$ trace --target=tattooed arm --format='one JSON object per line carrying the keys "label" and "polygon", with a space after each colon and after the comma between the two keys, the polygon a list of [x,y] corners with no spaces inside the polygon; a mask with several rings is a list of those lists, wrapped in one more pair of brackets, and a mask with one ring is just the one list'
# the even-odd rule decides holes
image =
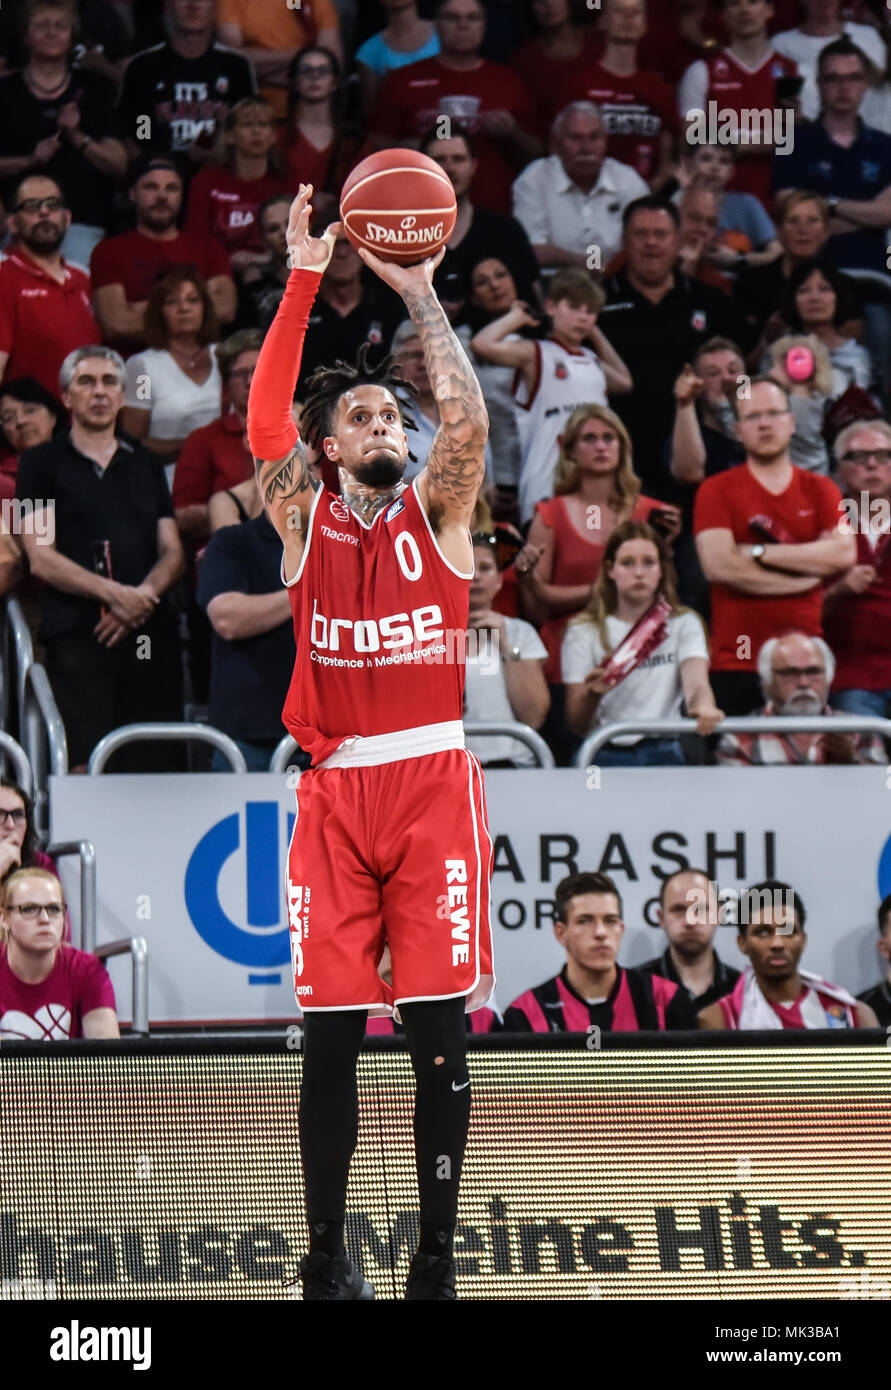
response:
{"label": "tattooed arm", "polygon": [[287,238],[291,271],[281,304],[265,338],[251,384],[247,422],[248,438],[255,464],[255,474],[263,506],[284,543],[286,576],[293,576],[302,558],[306,528],[315,493],[321,485],[313,479],[291,412],[294,389],[298,377],[308,316],[323,272],[329,261],[338,228],[331,226],[322,238],[309,237],[311,186],[302,186],[291,208]]}
{"label": "tattooed arm", "polygon": [[[443,252],[414,266],[402,267],[360,249],[359,255],[381,278],[401,295],[423,346],[428,374],[440,411],[441,423],[431,447],[426,467],[418,477],[418,491],[447,558],[452,558],[442,541],[449,530],[465,537],[485,471],[484,451],[488,434],[488,418],[478,379],[432,288],[432,277],[441,260]],[[469,540],[462,549],[460,568],[469,568]]]}

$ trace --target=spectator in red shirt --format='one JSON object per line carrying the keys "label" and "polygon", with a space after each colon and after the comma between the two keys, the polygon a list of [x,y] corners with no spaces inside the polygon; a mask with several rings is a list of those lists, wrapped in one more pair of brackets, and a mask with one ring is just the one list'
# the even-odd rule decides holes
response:
{"label": "spectator in red shirt", "polygon": [[279,135],[279,152],[288,177],[293,185],[311,184],[313,188],[313,212],[321,227],[336,219],[341,188],[350,170],[374,148],[364,132],[344,118],[341,90],[341,67],[335,55],[324,47],[312,43],[301,49],[291,63],[288,76],[288,111]]}
{"label": "spectator in red shirt", "polygon": [[52,1040],[83,1037],[110,1038],[119,1036],[113,987],[101,960],[62,942],[65,904],[60,881],[45,869],[21,869],[6,879],[0,891],[0,922],[5,943],[0,948],[0,1039]]}
{"label": "spectator in red shirt", "polygon": [[540,129],[548,129],[567,99],[565,95],[589,71],[601,46],[598,34],[573,22],[570,0],[529,0],[529,8],[537,30],[536,35],[520,45],[511,58],[510,66],[516,70],[532,97]]}
{"label": "spectator in red shirt", "polygon": [[276,153],[276,122],[271,107],[260,98],[246,97],[236,104],[224,117],[222,139],[223,155],[220,163],[209,163],[191,180],[185,231],[199,241],[215,238],[224,246],[237,276],[253,264],[265,262],[266,254],[257,219],[258,209],[267,198],[286,193],[285,179],[279,174]]}
{"label": "spectator in red shirt", "polygon": [[831,697],[833,707],[843,713],[891,716],[891,425],[882,420],[861,420],[840,431],[833,446],[846,515],[841,525],[854,533],[857,550],[856,563],[824,592],[824,632],[837,662]]}
{"label": "spectator in red shirt", "polygon": [[9,220],[14,240],[0,262],[0,377],[31,376],[59,397],[59,370],[69,351],[99,339],[99,329],[90,306],[90,279],[80,270],[66,262],[59,251],[72,217],[58,183],[44,175],[32,175],[21,180],[14,192]]}
{"label": "spectator in red shirt", "polygon": [[680,125],[673,92],[659,71],[648,71],[639,66],[638,48],[647,28],[646,0],[607,0],[604,17],[605,49],[599,61],[588,64],[561,88],[560,105],[579,100],[590,101],[600,108],[608,138],[607,153],[613,158],[634,168],[655,192],[672,178],[674,142]]}
{"label": "spectator in red shirt", "polygon": [[391,73],[381,89],[372,119],[372,130],[380,148],[395,144],[417,146],[420,137],[444,115],[458,121],[474,135],[478,166],[471,190],[473,201],[481,207],[505,213],[510,211],[512,180],[518,169],[541,153],[541,141],[532,133],[535,120],[528,89],[514,71],[481,57],[487,12],[481,0],[439,0],[436,12],[436,25],[441,47],[440,54]]}
{"label": "spectator in red shirt", "polygon": [[728,714],[746,714],[761,703],[756,655],[768,638],[790,630],[821,636],[822,580],[849,568],[856,559],[855,540],[840,529],[841,493],[830,479],[793,466],[788,451],[795,424],[787,393],[776,380],[755,377],[744,399],[733,397],[738,437],[748,452],[745,463],[705,480],[698,489],[694,512],[694,530],[702,569],[711,586],[712,684],[717,702]]}
{"label": "spectator in red shirt", "polygon": [[130,198],[136,214],[135,230],[105,239],[96,246],[91,259],[95,311],[107,343],[126,356],[147,343],[144,319],[149,296],[156,281],[170,270],[189,265],[196,267],[205,281],[220,323],[227,324],[235,317],[236,291],[226,250],[214,237],[198,238],[176,228],[183,201],[183,180],[173,159],[153,155],[135,163],[131,172]]}
{"label": "spectator in red shirt", "polygon": [[229,407],[218,419],[192,432],[183,445],[177,461],[172,490],[175,518],[181,534],[201,543],[210,533],[208,506],[212,494],[234,487],[252,477],[254,472],[252,458],[245,436],[248,395],[263,336],[258,330],[246,329],[235,334],[217,346],[216,354]]}

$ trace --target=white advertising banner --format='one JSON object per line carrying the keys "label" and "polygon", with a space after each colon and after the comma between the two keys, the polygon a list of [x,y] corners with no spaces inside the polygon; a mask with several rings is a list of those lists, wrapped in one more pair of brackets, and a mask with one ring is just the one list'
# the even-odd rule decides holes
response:
{"label": "white advertising banner", "polygon": [[[576,869],[608,872],[623,895],[626,930],[620,961],[633,966],[661,952],[666,942],[653,916],[661,880],[683,866],[703,867],[725,893],[769,876],[794,885],[808,910],[805,967],[856,992],[880,978],[875,912],[880,898],[891,891],[891,796],[888,768],[642,769],[493,771],[486,779],[490,829],[496,848],[492,890],[498,1004],[504,1008],[522,991],[559,970],[564,956],[553,935],[553,892],[560,879]],[[90,839],[97,849],[98,941],[142,934],[149,943],[151,1024],[295,1018],[297,1014],[291,983],[285,875],[295,796],[285,774],[209,774],[51,778],[50,799],[53,840]],[[129,958],[109,963],[122,1020],[131,1019]],[[79,903],[77,861],[65,858],[60,867],[75,921]],[[735,929],[722,926],[716,935],[719,954],[732,965],[740,962]],[[442,887],[433,864],[430,901],[433,911]]]}

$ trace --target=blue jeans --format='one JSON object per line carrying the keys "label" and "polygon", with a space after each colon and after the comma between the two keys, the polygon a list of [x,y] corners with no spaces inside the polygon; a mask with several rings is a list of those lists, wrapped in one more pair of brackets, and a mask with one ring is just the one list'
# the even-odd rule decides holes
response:
{"label": "blue jeans", "polygon": [[625,747],[613,745],[603,748],[595,756],[595,764],[604,767],[612,766],[641,767],[677,765],[687,766],[678,740],[669,738],[644,738],[635,744]]}
{"label": "blue jeans", "polygon": [[891,716],[891,689],[875,691],[856,689],[851,689],[834,693],[830,697],[831,707],[844,714],[875,716],[882,718]]}

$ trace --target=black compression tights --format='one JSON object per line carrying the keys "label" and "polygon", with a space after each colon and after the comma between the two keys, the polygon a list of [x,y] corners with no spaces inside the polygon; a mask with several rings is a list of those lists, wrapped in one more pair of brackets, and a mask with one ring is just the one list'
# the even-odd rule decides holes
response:
{"label": "black compression tights", "polygon": [[[402,1005],[400,1011],[416,1079],[414,1130],[420,1204],[421,1248],[433,1252],[429,1237],[434,1230],[449,1234],[447,1246],[456,1223],[458,1191],[470,1113],[470,1089],[466,1061],[465,999],[461,997]],[[338,1254],[342,1243],[348,1172],[357,1137],[358,1117],[356,1066],[366,1024],[365,1011],[340,1011],[305,1015],[303,1079],[299,1107],[299,1124],[311,1249]]]}

